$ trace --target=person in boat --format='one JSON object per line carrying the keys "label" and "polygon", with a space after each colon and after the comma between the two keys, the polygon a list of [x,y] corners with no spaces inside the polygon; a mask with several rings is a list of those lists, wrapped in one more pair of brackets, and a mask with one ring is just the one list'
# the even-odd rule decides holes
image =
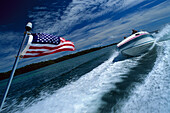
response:
{"label": "person in boat", "polygon": [[[132,34],[134,34],[138,32],[137,30],[132,29]],[[125,40],[127,37],[124,37]],[[138,34],[137,33],[137,35],[138,35]]]}
{"label": "person in boat", "polygon": [[137,30],[132,29],[132,34],[134,34],[138,32]]}

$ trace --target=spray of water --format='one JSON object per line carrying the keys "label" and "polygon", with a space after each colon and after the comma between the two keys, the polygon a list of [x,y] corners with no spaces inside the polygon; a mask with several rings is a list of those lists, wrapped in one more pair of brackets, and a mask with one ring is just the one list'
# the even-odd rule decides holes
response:
{"label": "spray of water", "polygon": [[100,107],[103,102],[101,98],[105,93],[112,89],[116,89],[116,88],[115,84],[121,82],[122,82],[122,78],[119,76],[128,72],[130,68],[131,68],[137,65],[137,60],[130,60],[130,59],[119,62],[117,62],[113,64],[112,61],[118,54],[118,52],[114,52],[114,53],[111,58],[90,72],[84,75],[78,80],[69,84],[64,87],[57,90],[54,94],[43,97],[42,96],[43,100],[38,100],[29,107],[24,107],[24,111],[17,111],[17,113],[29,113],[27,112],[35,113],[39,112],[44,113],[50,112],[51,113],[93,113]]}
{"label": "spray of water", "polygon": [[[104,94],[113,89],[116,90],[116,83],[122,82],[122,79],[120,75],[125,74],[129,72],[131,68],[135,67],[138,63],[138,61],[141,57],[134,58],[136,60],[128,59],[123,61],[117,62],[113,64],[112,61],[119,53],[115,51],[111,58],[90,72],[84,75],[78,80],[69,84],[62,88],[61,88],[51,95],[43,95],[46,93],[42,92],[42,99],[35,100],[35,101],[32,105],[28,107],[24,107],[23,111],[17,111],[17,113],[29,113],[27,112],[35,113],[39,112],[44,113],[50,112],[55,113],[65,113],[69,112],[76,113],[93,113],[103,104],[104,104],[101,98]],[[168,75],[170,66],[170,60],[168,60],[168,56],[170,56],[170,46],[168,46],[168,42],[165,42],[161,44],[160,43],[158,51],[159,54],[152,71],[148,75],[145,81],[141,86],[137,86],[135,91],[131,91],[133,92],[130,97],[128,101],[124,101],[122,109],[116,111],[126,113],[127,111],[131,113],[141,112],[159,112],[161,111],[165,113],[169,111],[168,103],[170,102],[168,94],[170,94],[170,88],[168,85],[170,79]],[[160,33],[155,36],[160,39],[168,33],[164,33],[169,26],[166,26]],[[170,36],[169,34],[165,36]]]}
{"label": "spray of water", "polygon": [[[122,106],[121,110],[117,110],[117,113],[141,113],[169,113],[170,111],[170,84],[169,86],[170,80],[170,75],[169,77],[170,69],[170,58],[169,60],[170,54],[170,50],[169,41],[165,41],[167,42],[158,43],[159,48],[158,49],[158,56],[154,66],[151,72],[150,72],[142,85],[136,87],[136,90],[132,91],[133,92],[129,98],[129,99],[124,102]],[[170,27],[168,24],[167,26],[163,28],[164,29],[160,31],[159,34],[155,35],[158,41],[162,39],[169,38],[170,38]]]}

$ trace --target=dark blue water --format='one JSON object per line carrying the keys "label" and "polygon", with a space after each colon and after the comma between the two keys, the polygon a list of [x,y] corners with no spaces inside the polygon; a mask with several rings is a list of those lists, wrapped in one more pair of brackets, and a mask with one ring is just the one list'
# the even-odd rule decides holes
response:
{"label": "dark blue water", "polygon": [[[14,78],[11,88],[11,89],[8,95],[7,101],[7,103],[9,98],[9,104],[13,102],[10,102],[14,100],[18,101],[14,104],[19,104],[26,98],[30,98],[31,94],[33,96],[29,102],[33,101],[37,98],[41,98],[39,96],[42,91],[51,94],[58,89],[63,87],[71,82],[78,80],[81,76],[89,72],[96,67],[102,63],[106,60],[111,56],[112,52],[115,47],[109,47],[111,48],[106,48],[102,50],[94,52],[71,59],[43,68],[24,74],[18,76]],[[7,80],[3,80],[2,82],[1,80],[1,89],[0,87],[1,94],[3,94]],[[8,107],[8,109],[12,109],[17,106],[13,105],[15,106],[11,106],[12,108]]]}

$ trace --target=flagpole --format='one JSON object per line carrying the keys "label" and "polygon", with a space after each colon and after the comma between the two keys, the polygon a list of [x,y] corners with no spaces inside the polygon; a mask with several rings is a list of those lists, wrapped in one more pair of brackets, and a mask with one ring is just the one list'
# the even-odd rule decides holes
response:
{"label": "flagpole", "polygon": [[6,98],[11,84],[13,79],[14,74],[18,63],[19,61],[20,56],[19,58],[22,49],[24,45],[25,39],[26,41],[27,33],[29,33],[29,32],[32,28],[32,23],[28,22],[25,28],[26,30],[24,33],[24,37],[22,41],[21,45],[16,58],[14,63],[10,77],[10,78],[7,85],[6,90],[3,97],[0,108],[0,112],[1,112]]}

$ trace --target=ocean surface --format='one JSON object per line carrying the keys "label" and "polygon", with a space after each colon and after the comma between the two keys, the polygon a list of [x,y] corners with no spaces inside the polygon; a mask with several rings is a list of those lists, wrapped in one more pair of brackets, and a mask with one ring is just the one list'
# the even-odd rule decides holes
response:
{"label": "ocean surface", "polygon": [[[30,72],[20,75],[14,78],[13,82],[6,100],[2,113],[170,113],[170,45],[170,41],[158,42],[161,40],[170,38],[170,26],[166,25],[158,34],[154,34],[155,40],[155,47],[147,53],[140,56],[113,63],[113,59],[118,55],[118,51],[116,51],[116,47],[114,46],[109,47],[58,63],[49,66]],[[7,80],[2,80],[4,81],[0,81],[0,94],[3,94],[6,84]]]}

